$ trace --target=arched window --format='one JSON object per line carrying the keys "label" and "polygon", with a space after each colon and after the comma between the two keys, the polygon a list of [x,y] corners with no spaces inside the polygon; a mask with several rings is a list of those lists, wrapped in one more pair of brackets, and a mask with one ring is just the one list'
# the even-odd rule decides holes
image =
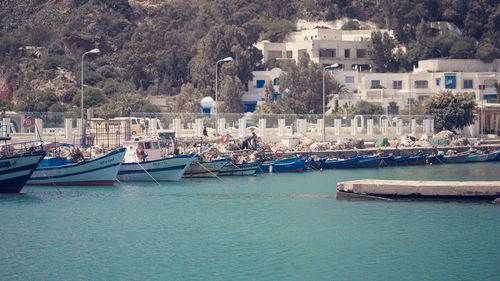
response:
{"label": "arched window", "polygon": [[273,85],[277,86],[278,84],[279,86],[279,78],[274,78],[273,81]]}

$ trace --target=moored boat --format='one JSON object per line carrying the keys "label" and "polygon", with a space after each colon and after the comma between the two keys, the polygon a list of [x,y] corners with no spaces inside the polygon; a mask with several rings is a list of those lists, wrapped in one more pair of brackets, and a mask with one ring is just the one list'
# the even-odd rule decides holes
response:
{"label": "moored boat", "polygon": [[149,138],[133,140],[124,142],[124,147],[128,150],[120,167],[117,178],[120,181],[124,181],[147,182],[151,181],[160,182],[168,182],[179,181],[182,177],[186,170],[192,163],[198,159],[198,154],[177,155],[168,157],[164,157],[162,150],[163,143],[160,140]]}
{"label": "moored boat", "polygon": [[219,176],[247,176],[254,175],[261,164],[263,162],[256,162],[246,163],[236,164],[231,161],[223,167],[217,174]]}
{"label": "moored boat", "polygon": [[194,161],[185,171],[183,177],[186,178],[207,178],[216,177],[221,170],[231,159],[229,158],[223,158],[215,160],[205,162],[201,161]]}
{"label": "moored boat", "polygon": [[496,150],[498,151],[493,151],[488,153],[487,161],[495,161],[498,157],[500,154],[500,150]]}
{"label": "moored boat", "polygon": [[373,156],[363,156],[358,159],[358,164],[357,162],[356,168],[369,168],[380,167],[381,157],[380,155],[375,155]]}
{"label": "moored boat", "polygon": [[316,159],[310,158],[306,160],[306,169],[315,170],[321,170],[323,166],[327,159],[328,158],[322,158]]}
{"label": "moored boat", "polygon": [[436,155],[428,155],[427,158],[426,162],[429,164],[444,164],[443,159],[445,155],[443,154],[438,154]]}
{"label": "moored boat", "polygon": [[463,153],[460,153],[448,155],[445,155],[442,160],[442,162],[447,164],[456,163],[464,163],[467,159],[469,155],[468,151]]}
{"label": "moored boat", "polygon": [[[22,189],[32,174],[46,154],[46,152],[42,150],[29,150],[31,149],[16,150],[4,149],[0,157],[0,193],[19,193]],[[11,137],[2,137],[0,140],[7,142]]]}
{"label": "moored boat", "polygon": [[301,172],[305,170],[306,168],[306,160],[302,158],[294,158],[290,159],[282,160],[266,163],[262,163],[260,166],[259,170],[264,173],[273,173],[296,172]]}
{"label": "moored boat", "polygon": [[427,155],[425,154],[415,154],[417,155],[412,155],[409,157],[408,158],[406,162],[407,165],[425,165],[426,163]]}
{"label": "moored boat", "polygon": [[112,186],[117,176],[118,171],[126,150],[125,148],[120,148],[100,157],[87,160],[81,162],[65,164],[61,165],[51,166],[39,167],[34,171],[27,183],[27,185],[45,185],[68,186]]}
{"label": "moored boat", "polygon": [[488,158],[488,154],[486,153],[472,153],[467,157],[465,162],[483,162],[487,160]]}
{"label": "moored boat", "polygon": [[359,161],[360,158],[361,157],[357,156],[352,158],[346,159],[327,159],[323,165],[324,170],[325,169],[337,169],[354,168],[356,167]]}

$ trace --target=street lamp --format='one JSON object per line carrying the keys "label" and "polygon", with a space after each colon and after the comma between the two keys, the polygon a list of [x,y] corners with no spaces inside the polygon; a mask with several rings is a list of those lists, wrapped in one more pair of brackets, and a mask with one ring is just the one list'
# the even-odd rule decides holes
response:
{"label": "street lamp", "polygon": [[215,90],[215,110],[216,128],[216,135],[218,135],[218,107],[217,109],[218,103],[218,64],[221,62],[228,62],[233,60],[233,58],[231,57],[228,57],[221,59],[216,62],[216,71]]}
{"label": "street lamp", "polygon": [[84,96],[83,90],[84,86],[84,78],[83,74],[84,70],[84,57],[86,54],[93,53],[98,53],[101,51],[97,48],[95,48],[82,54],[82,61],[81,65],[82,69],[81,70],[81,123],[81,136],[82,140],[84,139],[85,135],[85,131],[84,112],[84,100],[83,96]]}
{"label": "street lamp", "polygon": [[325,142],[326,138],[326,132],[325,113],[325,71],[328,69],[332,68],[334,69],[338,67],[340,65],[336,64],[332,64],[334,65],[331,65],[324,67],[322,72],[323,92],[323,104],[322,109],[323,107],[322,121],[323,119],[322,134],[323,142]]}

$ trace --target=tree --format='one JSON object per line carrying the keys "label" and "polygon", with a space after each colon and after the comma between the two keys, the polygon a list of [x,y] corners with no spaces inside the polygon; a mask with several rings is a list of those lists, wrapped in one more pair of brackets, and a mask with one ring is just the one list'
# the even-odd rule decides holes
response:
{"label": "tree", "polygon": [[201,107],[200,102],[202,98],[202,93],[198,89],[194,88],[193,84],[187,83],[182,86],[180,94],[175,97],[176,99],[173,106],[173,112],[180,113],[184,112],[185,113],[198,113],[201,111]]}
{"label": "tree", "polygon": [[266,82],[265,87],[265,102],[268,103],[274,102],[274,95],[275,93],[273,84],[271,80],[270,80]]}
{"label": "tree", "polygon": [[397,103],[398,102],[392,101],[388,103],[387,112],[390,114],[398,114],[399,112],[399,107]]}
{"label": "tree", "polygon": [[379,103],[374,103],[362,100],[362,101],[357,102],[355,105],[354,113],[356,114],[367,115],[382,115],[386,113],[384,107]]}
{"label": "tree", "polygon": [[241,82],[238,77],[234,77],[226,76],[223,81],[222,86],[219,93],[219,101],[222,101],[223,103],[220,107],[219,112],[228,113],[240,113],[244,112],[245,108],[242,101],[242,97],[244,92],[244,88]]}
{"label": "tree", "polygon": [[451,91],[442,91],[423,102],[427,113],[433,115],[434,119],[434,125],[437,130],[447,130],[462,129],[466,126],[474,123],[474,116],[473,114],[476,107],[475,101],[472,95],[460,93],[453,94]]}
{"label": "tree", "polygon": [[295,23],[289,20],[283,19],[278,20],[266,22],[268,23],[264,25],[266,30],[264,34],[262,35],[262,39],[266,39],[272,42],[282,42],[289,33],[296,31],[296,28]]}
{"label": "tree", "polygon": [[293,114],[293,111],[288,107],[284,105],[279,102],[273,102],[271,103],[266,103],[258,106],[255,111],[254,113],[257,114]]}
{"label": "tree", "polygon": [[344,30],[360,30],[361,28],[359,22],[359,21],[354,20],[350,20],[348,21],[342,25],[341,29]]}
{"label": "tree", "polygon": [[374,67],[375,71],[380,72],[394,72],[398,67],[395,63],[394,57],[392,52],[395,46],[394,42],[387,33],[382,34],[379,30],[378,32],[372,32],[371,36],[372,42],[372,47],[369,51],[370,58],[374,61]]}
{"label": "tree", "polygon": [[[281,94],[279,102],[283,105],[292,109],[295,114],[321,114],[323,111],[322,105],[323,93],[323,83],[322,85],[323,70],[319,65],[310,61],[308,54],[300,55],[297,64],[292,63],[284,66],[284,72],[279,76]],[[325,72],[325,99],[326,105],[333,98],[334,94],[338,93],[341,87],[328,72]]]}

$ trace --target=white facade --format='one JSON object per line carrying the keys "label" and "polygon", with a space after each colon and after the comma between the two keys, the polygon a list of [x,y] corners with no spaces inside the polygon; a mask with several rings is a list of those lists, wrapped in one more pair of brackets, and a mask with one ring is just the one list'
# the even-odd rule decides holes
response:
{"label": "white facade", "polygon": [[279,77],[283,71],[278,68],[274,68],[268,71],[253,71],[253,80],[247,83],[248,89],[242,98],[243,101],[247,106],[255,102],[256,106],[262,104],[265,98],[265,84],[269,83],[273,83],[274,91],[279,93]]}
{"label": "white facade", "polygon": [[273,59],[292,59],[297,60],[301,53],[307,53],[313,62],[323,65],[338,64],[345,70],[351,70],[359,67],[365,70],[370,69],[371,61],[368,52],[371,46],[371,33],[378,31],[392,33],[387,30],[346,30],[318,28],[291,33],[283,43],[272,43],[268,41],[259,42],[256,46],[262,51],[264,62]]}

